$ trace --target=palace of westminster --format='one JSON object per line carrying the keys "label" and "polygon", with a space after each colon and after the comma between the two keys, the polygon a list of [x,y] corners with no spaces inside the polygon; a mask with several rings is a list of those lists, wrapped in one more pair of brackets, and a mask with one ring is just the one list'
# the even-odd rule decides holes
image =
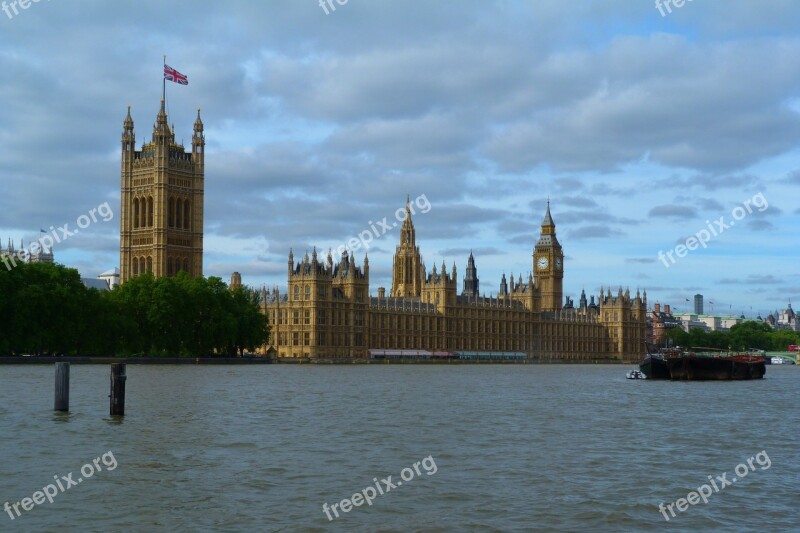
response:
{"label": "palace of westminster", "polygon": [[[287,264],[288,292],[261,289],[262,307],[271,329],[270,345],[261,350],[282,357],[303,357],[323,359],[368,357],[369,349],[460,351],[525,352],[530,358],[587,359],[610,358],[638,359],[644,349],[646,322],[646,294],[602,290],[597,300],[582,293],[578,305],[563,296],[564,257],[548,204],[533,251],[533,275],[507,280],[504,273],[497,296],[481,296],[474,256],[470,254],[460,293],[456,266],[427,269],[417,246],[415,228],[407,205],[393,264],[392,283],[389,293],[381,286],[374,297],[370,291],[368,257],[360,267],[346,250],[335,262],[330,253],[322,260],[315,251],[296,262],[290,250]],[[151,139],[136,151],[134,126],[129,107],[122,134],[120,270],[121,284],[140,273],[169,276],[185,270],[193,276],[202,275],[204,168],[205,139],[198,109],[190,152],[176,142],[162,100]],[[241,277],[235,272],[230,285],[240,285]]]}

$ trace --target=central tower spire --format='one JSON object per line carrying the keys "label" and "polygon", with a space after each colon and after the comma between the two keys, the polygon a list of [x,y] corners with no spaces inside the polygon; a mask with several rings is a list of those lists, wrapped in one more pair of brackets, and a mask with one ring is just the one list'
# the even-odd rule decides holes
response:
{"label": "central tower spire", "polygon": [[422,282],[424,274],[421,264],[420,253],[415,241],[415,229],[411,217],[410,196],[407,196],[404,219],[400,234],[400,241],[394,254],[391,297],[417,297],[421,296]]}

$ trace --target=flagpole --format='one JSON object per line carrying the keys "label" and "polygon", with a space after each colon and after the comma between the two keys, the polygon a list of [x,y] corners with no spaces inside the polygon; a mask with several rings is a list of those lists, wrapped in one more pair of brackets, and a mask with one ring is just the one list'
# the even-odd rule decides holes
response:
{"label": "flagpole", "polygon": [[[166,77],[165,79],[163,68],[162,71],[162,101],[165,101],[165,86]],[[164,54],[163,57],[163,63],[164,69],[166,66],[166,54]]]}

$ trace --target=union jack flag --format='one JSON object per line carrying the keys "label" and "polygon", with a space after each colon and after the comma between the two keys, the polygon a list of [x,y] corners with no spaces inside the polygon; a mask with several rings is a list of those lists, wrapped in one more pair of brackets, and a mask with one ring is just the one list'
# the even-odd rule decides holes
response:
{"label": "union jack flag", "polygon": [[166,80],[174,82],[183,85],[188,85],[188,79],[186,75],[182,74],[168,65],[164,65],[164,77]]}

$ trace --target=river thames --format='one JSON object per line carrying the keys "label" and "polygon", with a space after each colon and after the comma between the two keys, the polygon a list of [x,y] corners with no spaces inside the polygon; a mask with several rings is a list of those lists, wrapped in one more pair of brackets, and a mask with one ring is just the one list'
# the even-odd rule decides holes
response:
{"label": "river thames", "polygon": [[[643,531],[666,525],[676,530],[783,531],[800,529],[796,506],[800,467],[799,367],[769,366],[764,380],[740,382],[629,381],[624,378],[628,365],[378,365],[128,366],[126,417],[113,420],[108,414],[109,366],[72,364],[70,414],[53,413],[53,366],[0,365],[0,504],[10,503],[0,520],[3,531],[549,531]],[[13,505],[58,482],[63,486],[53,497],[15,510]],[[690,501],[703,484],[712,492],[693,505]]]}

